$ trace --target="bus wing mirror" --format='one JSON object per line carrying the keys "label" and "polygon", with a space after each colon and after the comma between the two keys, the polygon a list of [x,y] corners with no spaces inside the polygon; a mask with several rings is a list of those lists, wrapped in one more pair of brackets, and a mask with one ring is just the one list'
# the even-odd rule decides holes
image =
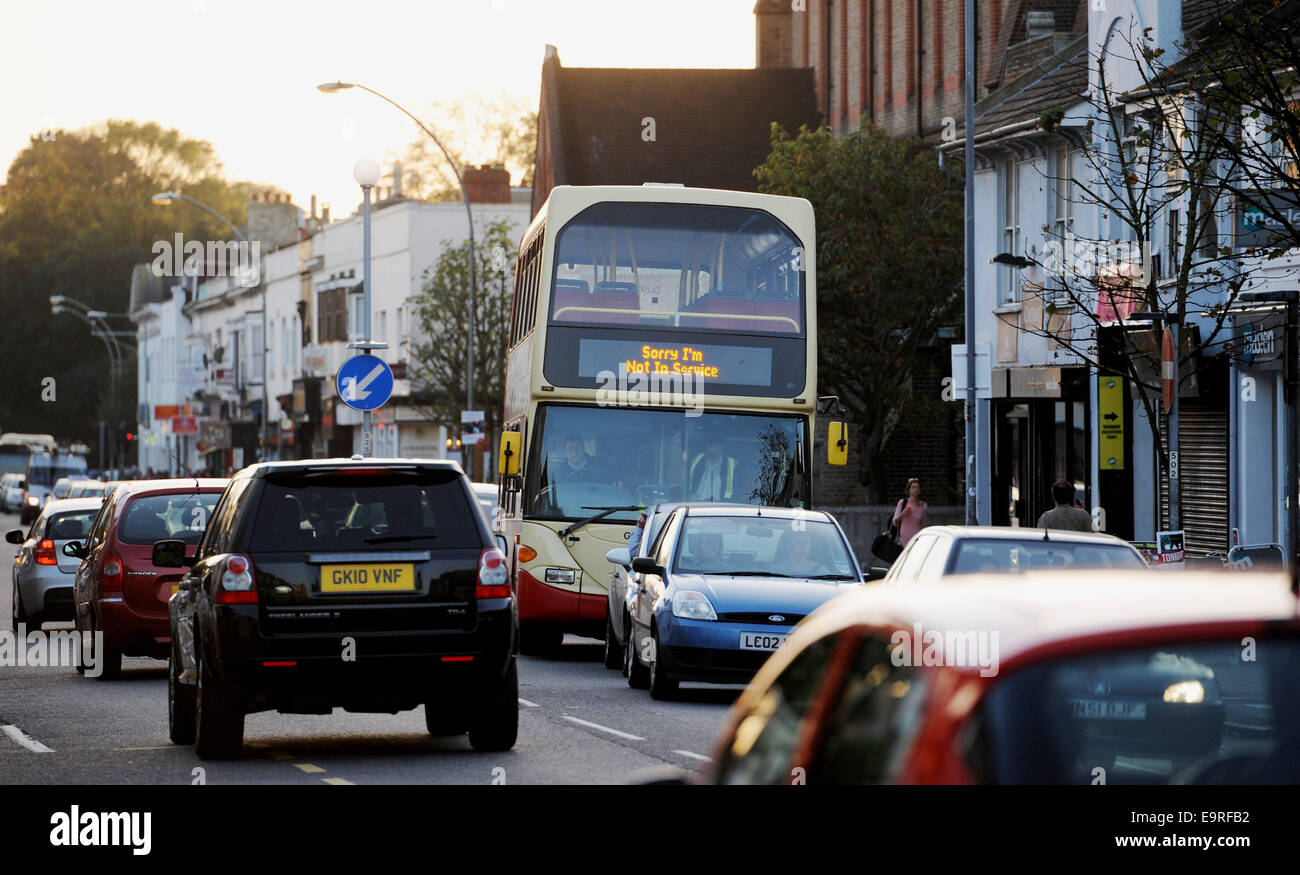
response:
{"label": "bus wing mirror", "polygon": [[519,474],[522,443],[522,434],[518,432],[508,432],[502,432],[500,448],[499,473],[504,476],[515,476]]}
{"label": "bus wing mirror", "polygon": [[847,462],[848,448],[847,425],[844,421],[833,421],[829,423],[827,451],[829,464],[835,466],[844,466]]}

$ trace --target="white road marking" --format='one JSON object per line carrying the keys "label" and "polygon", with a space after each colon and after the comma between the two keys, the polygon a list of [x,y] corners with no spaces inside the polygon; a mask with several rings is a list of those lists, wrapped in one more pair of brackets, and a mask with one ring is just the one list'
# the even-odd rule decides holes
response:
{"label": "white road marking", "polygon": [[32,738],[15,725],[9,724],[1,727],[0,728],[7,735],[20,745],[36,753],[52,753],[54,751],[38,741]]}
{"label": "white road marking", "polygon": [[564,719],[568,720],[577,724],[613,735],[627,740],[636,741],[641,741],[645,740],[643,737],[637,736],[578,718],[565,715]]}
{"label": "white road marking", "polygon": [[346,779],[335,777],[334,777],[320,779],[325,783],[333,785],[355,785]]}
{"label": "white road marking", "polygon": [[322,773],[327,770],[312,764],[296,763],[294,765],[302,771],[306,773]]}
{"label": "white road marking", "polygon": [[703,762],[711,762],[713,758],[684,750],[674,750],[671,752]]}
{"label": "white road marking", "polygon": [[518,698],[519,703],[527,707],[536,708],[541,706],[537,704],[522,698]]}

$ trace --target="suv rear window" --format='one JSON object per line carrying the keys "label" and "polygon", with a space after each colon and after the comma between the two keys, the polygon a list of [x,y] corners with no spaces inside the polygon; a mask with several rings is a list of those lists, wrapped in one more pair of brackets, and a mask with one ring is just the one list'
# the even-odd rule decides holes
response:
{"label": "suv rear window", "polygon": [[151,544],[158,540],[179,539],[191,546],[199,542],[212,510],[220,496],[219,492],[194,493],[188,492],[179,494],[143,495],[131,501],[118,528],[117,539],[128,544]]}
{"label": "suv rear window", "polygon": [[373,474],[326,472],[285,473],[267,476],[252,537],[251,549],[260,552],[349,549],[382,549],[384,545],[463,549],[481,548],[482,541],[477,522],[480,512],[469,503],[458,472],[430,470],[408,471],[402,470]]}

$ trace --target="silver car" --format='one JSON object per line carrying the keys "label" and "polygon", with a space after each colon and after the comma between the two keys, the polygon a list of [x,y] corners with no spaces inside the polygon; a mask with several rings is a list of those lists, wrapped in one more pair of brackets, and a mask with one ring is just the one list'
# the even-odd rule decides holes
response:
{"label": "silver car", "polygon": [[39,629],[43,622],[73,620],[73,588],[79,560],[63,553],[63,546],[70,541],[84,541],[102,504],[102,498],[52,500],[40,513],[26,534],[20,529],[10,530],[6,536],[7,542],[18,545],[13,568],[13,597],[11,626],[17,633],[20,622],[30,630]]}
{"label": "silver car", "polygon": [[968,574],[1018,572],[1041,569],[1140,569],[1148,567],[1139,552],[1130,544],[1109,534],[1023,527],[965,526],[933,526],[921,529],[910,541],[883,579],[883,584],[906,584]]}
{"label": "silver car", "polygon": [[[668,516],[685,501],[651,504],[645,511],[646,520],[638,542],[629,547],[615,548],[607,552],[606,558],[613,566],[608,594],[604,655],[604,664],[609,669],[621,668],[625,676],[630,668],[625,653],[632,605],[630,598],[636,588],[637,574],[631,570],[631,561],[640,556],[647,556]],[[736,507],[749,508],[753,505],[694,502],[693,507]],[[634,528],[629,539],[638,534]]]}

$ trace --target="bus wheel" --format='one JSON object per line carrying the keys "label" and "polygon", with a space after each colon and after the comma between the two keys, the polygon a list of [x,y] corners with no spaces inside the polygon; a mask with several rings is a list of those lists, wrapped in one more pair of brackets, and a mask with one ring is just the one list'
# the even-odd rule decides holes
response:
{"label": "bus wheel", "polygon": [[562,630],[557,627],[546,624],[530,623],[520,625],[520,652],[525,655],[536,656],[554,656],[559,648],[563,639]]}

